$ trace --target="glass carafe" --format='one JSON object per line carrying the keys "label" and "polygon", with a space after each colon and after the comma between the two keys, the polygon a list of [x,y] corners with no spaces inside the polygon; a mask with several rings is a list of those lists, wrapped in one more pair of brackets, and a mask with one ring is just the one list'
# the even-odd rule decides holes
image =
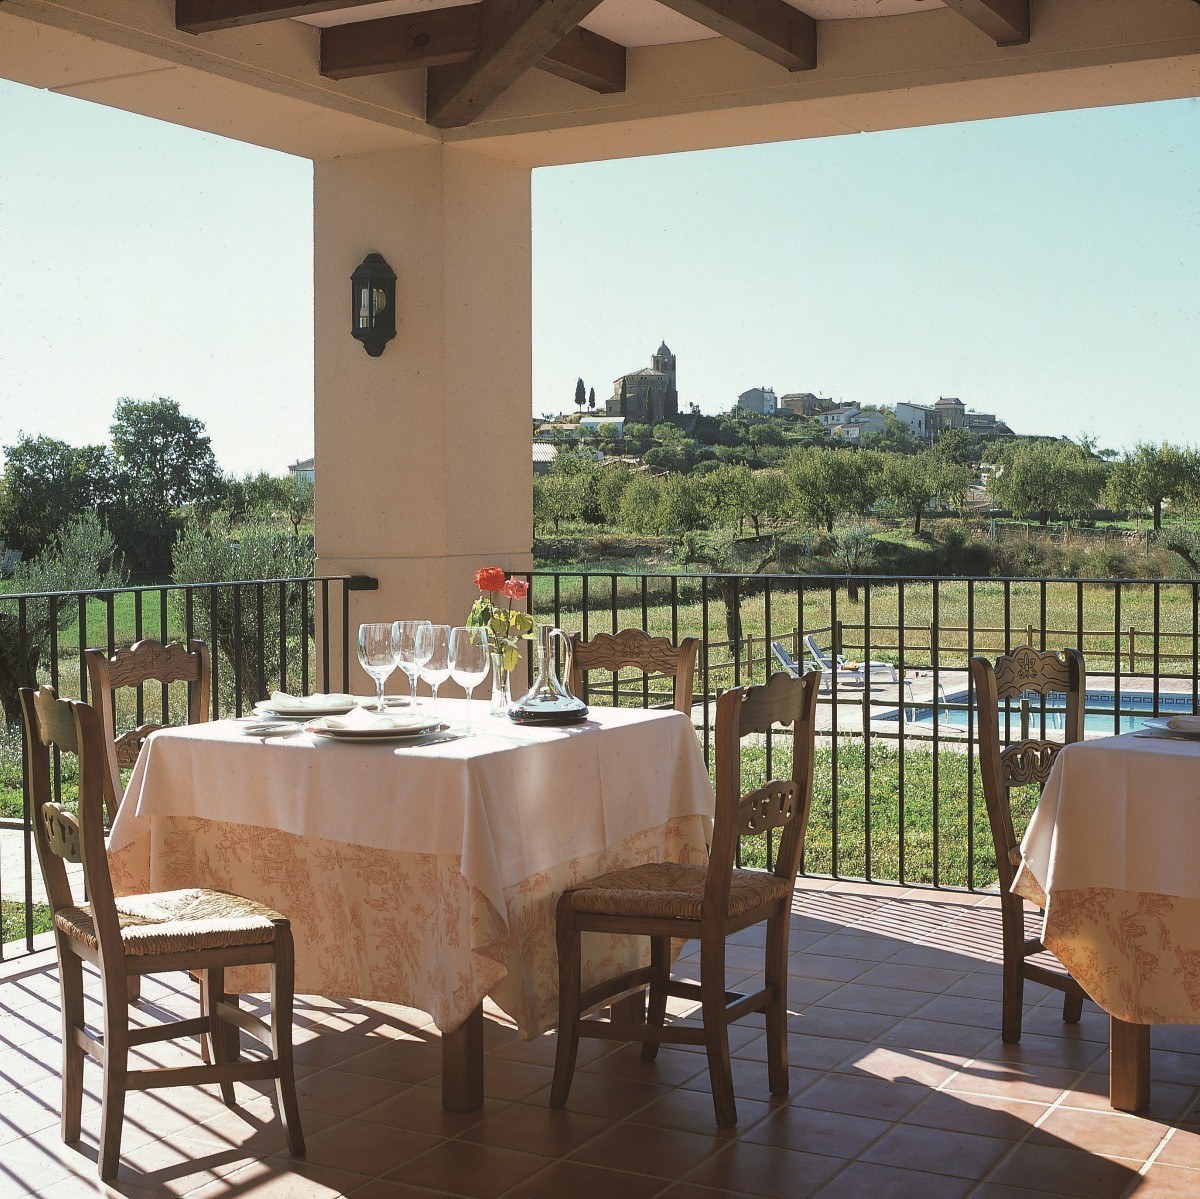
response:
{"label": "glass carafe", "polygon": [[587,704],[572,695],[557,677],[552,641],[556,636],[565,639],[565,635],[554,626],[543,624],[537,627],[536,652],[537,672],[533,686],[509,708],[509,717],[518,723],[555,725],[576,723],[585,719],[588,714]]}

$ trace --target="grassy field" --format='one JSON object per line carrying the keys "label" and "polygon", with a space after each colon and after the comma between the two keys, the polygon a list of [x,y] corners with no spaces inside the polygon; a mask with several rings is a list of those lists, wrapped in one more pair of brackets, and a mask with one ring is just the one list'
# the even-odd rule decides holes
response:
{"label": "grassy field", "polygon": [[[0,904],[0,931],[4,944],[25,939],[26,934],[24,904],[14,900],[2,900]],[[35,904],[33,908],[33,935],[51,931],[53,924],[50,910],[46,905]]]}

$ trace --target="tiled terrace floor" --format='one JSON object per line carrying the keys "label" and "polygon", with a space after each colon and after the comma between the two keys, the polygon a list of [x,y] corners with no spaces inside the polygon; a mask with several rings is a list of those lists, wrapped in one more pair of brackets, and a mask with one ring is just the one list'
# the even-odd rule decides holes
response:
{"label": "tiled terrace floor", "polygon": [[[523,1043],[499,1017],[488,1020],[487,1104],[471,1116],[441,1112],[437,1035],[419,1013],[323,998],[302,1000],[298,1010],[300,1098],[309,1150],[305,1164],[287,1158],[269,1099],[240,1087],[241,1108],[225,1109],[212,1089],[158,1091],[130,1097],[119,1181],[106,1191],[95,1179],[99,1070],[88,1065],[83,1142],[65,1147],[58,1136],[57,986],[54,966],[44,958],[14,971],[0,987],[0,1195],[76,1196],[106,1194],[268,1199],[350,1195],[358,1199],[415,1199],[444,1193],[469,1199],[712,1199],[741,1194],[782,1199],[1003,1199],[1050,1194],[1102,1199],[1200,1196],[1200,1029],[1155,1029],[1152,1110],[1141,1118],[1112,1113],[1106,1101],[1106,1018],[1091,1008],[1077,1027],[1063,1026],[1057,996],[1031,985],[1022,1044],[1005,1048],[998,1038],[998,917],[993,900],[805,881],[797,892],[792,942],[791,1094],[774,1100],[767,1091],[761,1021],[734,1030],[740,1125],[732,1132],[713,1125],[703,1053],[665,1047],[654,1065],[641,1064],[635,1048],[585,1041],[568,1112],[546,1108],[554,1036]],[[146,984],[144,1007],[194,1015],[193,992],[182,975]],[[730,953],[731,978],[758,965],[759,952],[748,934]]]}

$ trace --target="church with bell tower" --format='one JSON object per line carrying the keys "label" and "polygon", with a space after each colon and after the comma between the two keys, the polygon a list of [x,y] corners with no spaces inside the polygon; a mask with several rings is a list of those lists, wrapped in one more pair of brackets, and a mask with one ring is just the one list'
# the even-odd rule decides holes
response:
{"label": "church with bell tower", "polygon": [[606,401],[606,415],[624,417],[627,421],[653,425],[678,414],[679,408],[676,380],[676,358],[664,341],[652,356],[650,367],[622,376],[614,381],[613,395]]}

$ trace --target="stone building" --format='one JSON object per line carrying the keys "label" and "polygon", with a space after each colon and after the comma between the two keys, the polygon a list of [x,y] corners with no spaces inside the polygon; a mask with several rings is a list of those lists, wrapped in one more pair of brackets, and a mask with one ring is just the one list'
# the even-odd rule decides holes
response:
{"label": "stone building", "polygon": [[613,395],[606,402],[606,415],[624,417],[628,421],[653,425],[678,414],[678,394],[676,384],[676,359],[664,341],[652,357],[650,368],[624,375],[614,381]]}
{"label": "stone building", "polygon": [[769,387],[759,387],[748,390],[738,397],[737,408],[760,415],[774,415],[778,410],[778,402],[774,389]]}

